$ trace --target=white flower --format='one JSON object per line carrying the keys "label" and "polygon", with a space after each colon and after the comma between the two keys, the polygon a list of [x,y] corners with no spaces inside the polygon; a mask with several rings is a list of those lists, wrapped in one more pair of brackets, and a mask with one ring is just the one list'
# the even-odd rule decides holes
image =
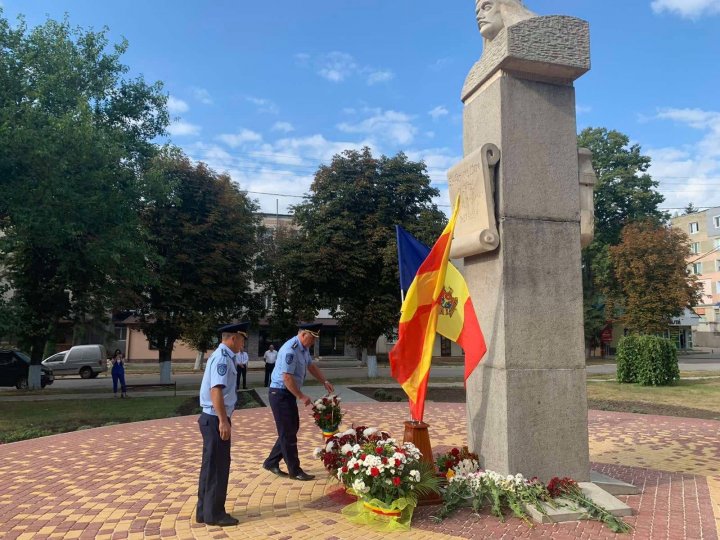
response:
{"label": "white flower", "polygon": [[415,482],[419,482],[420,480],[420,474],[419,470],[411,470],[409,474],[409,475]]}
{"label": "white flower", "polygon": [[319,403],[315,405],[315,406],[318,411],[322,411],[327,407],[321,403]]}
{"label": "white flower", "polygon": [[353,490],[357,493],[365,493],[369,491],[369,489],[361,479],[357,479],[353,482],[352,486]]}
{"label": "white flower", "polygon": [[342,454],[347,454],[348,452],[352,452],[353,447],[352,446],[352,445],[345,443],[340,450]]}
{"label": "white flower", "polygon": [[363,435],[366,439],[367,438],[376,433],[379,430],[376,428],[367,428],[363,431]]}
{"label": "white flower", "polygon": [[313,451],[313,455],[315,459],[319,459],[323,451],[323,449],[322,447],[318,447]]}
{"label": "white flower", "polygon": [[326,448],[326,452],[331,452],[335,445],[335,441],[334,440],[330,440],[327,444],[325,450]]}

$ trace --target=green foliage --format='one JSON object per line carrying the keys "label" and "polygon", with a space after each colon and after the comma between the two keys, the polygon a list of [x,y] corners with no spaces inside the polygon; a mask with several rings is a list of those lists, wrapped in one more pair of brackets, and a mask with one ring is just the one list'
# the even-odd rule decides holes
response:
{"label": "green foliage", "polygon": [[618,344],[617,361],[617,380],[621,383],[638,383],[645,386],[664,386],[680,379],[680,375],[677,357],[677,350],[675,344],[670,340],[656,336],[644,335],[630,335],[622,337]]}
{"label": "green foliage", "polygon": [[71,27],[69,20],[47,22],[29,31],[21,18],[14,29],[0,13],[0,198],[0,251],[3,261],[3,275],[13,290],[10,307],[18,341],[30,347],[32,363],[39,364],[46,344],[60,319],[99,318],[128,285],[146,278],[143,268],[149,252],[137,217],[145,201],[152,199],[156,187],[142,174],[148,159],[154,152],[153,138],[163,134],[168,121],[165,96],[159,83],[146,84],[142,78],[125,78],[128,68],[119,60],[128,47],[126,41],[110,46],[106,31],[94,32]]}
{"label": "green foliage", "polygon": [[582,258],[586,345],[590,348],[599,344],[599,335],[606,321],[615,319],[617,300],[622,298],[617,286],[609,256],[609,246],[619,243],[622,226],[636,220],[651,219],[661,223],[669,216],[657,208],[665,199],[657,190],[658,184],[646,172],[650,165],[650,157],[642,155],[639,145],[630,145],[628,136],[617,131],[603,128],[587,128],[578,135],[578,146],[591,149],[593,156],[593,166],[598,176],[598,184],[594,192],[595,215],[595,237],[593,243],[583,250]]}
{"label": "green foliage", "polygon": [[421,240],[432,245],[447,219],[431,200],[439,194],[431,185],[424,163],[411,161],[402,153],[392,157],[373,158],[369,148],[360,151],[348,150],[334,157],[330,165],[321,167],[316,174],[308,200],[295,208],[295,218],[303,233],[298,239],[298,247],[291,256],[295,257],[292,268],[303,289],[314,294],[316,307],[329,307],[347,333],[348,342],[361,348],[373,348],[379,336],[390,333],[397,322],[400,306],[396,247],[394,225],[401,225]]}
{"label": "green foliage", "polygon": [[622,305],[624,313],[618,318],[632,331],[650,334],[664,333],[674,317],[681,315],[685,308],[695,305],[700,299],[700,285],[694,276],[690,274],[686,261],[691,254],[689,240],[685,233],[677,229],[657,224],[651,220],[628,224],[623,230],[621,243],[609,249],[617,288],[618,302]]}
{"label": "green foliage", "polygon": [[256,311],[255,298],[250,289],[259,223],[259,219],[255,214],[257,207],[226,175],[219,175],[202,163],[195,165],[177,149],[165,148],[153,162],[149,176],[170,187],[169,197],[157,199],[148,205],[141,218],[149,236],[148,242],[159,257],[149,261],[149,270],[155,278],[139,287],[128,308],[139,307],[143,331],[158,348],[161,361],[170,361],[174,342],[187,335],[198,346],[207,346],[219,323],[240,318]]}

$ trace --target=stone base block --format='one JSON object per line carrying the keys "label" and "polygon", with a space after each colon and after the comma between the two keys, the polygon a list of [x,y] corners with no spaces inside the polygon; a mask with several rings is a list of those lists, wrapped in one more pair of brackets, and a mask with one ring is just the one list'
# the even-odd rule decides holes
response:
{"label": "stone base block", "polygon": [[605,491],[615,496],[620,495],[636,495],[641,493],[640,489],[633,485],[620,481],[598,472],[591,471],[590,476],[591,482]]}
{"label": "stone base block", "polygon": [[[584,518],[585,512],[575,507],[572,503],[561,499],[561,502],[568,504],[568,506],[559,506],[555,508],[545,504],[543,505],[545,512],[544,514],[531,506],[526,507],[527,511],[536,522],[543,523],[556,523],[572,521],[578,521]],[[617,517],[632,516],[632,509],[627,505],[612,495],[593,483],[587,482],[580,482],[579,485],[585,495],[589,497],[592,501],[606,509],[613,515]]]}

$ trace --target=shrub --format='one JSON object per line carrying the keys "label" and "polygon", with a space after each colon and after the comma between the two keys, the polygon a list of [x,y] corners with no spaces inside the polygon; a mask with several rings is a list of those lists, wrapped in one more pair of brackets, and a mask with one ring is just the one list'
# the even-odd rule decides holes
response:
{"label": "shrub", "polygon": [[638,335],[631,335],[622,337],[618,345],[617,364],[617,380],[621,383],[630,383],[635,382],[647,386],[662,386],[667,385],[680,378],[676,347],[673,341],[656,336]]}

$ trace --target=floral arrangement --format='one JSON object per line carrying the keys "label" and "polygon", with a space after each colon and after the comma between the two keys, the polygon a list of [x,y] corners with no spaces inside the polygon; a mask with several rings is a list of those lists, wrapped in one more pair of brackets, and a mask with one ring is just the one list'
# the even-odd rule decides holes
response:
{"label": "floral arrangement", "polygon": [[584,511],[589,519],[593,519],[602,522],[614,532],[619,533],[629,532],[631,530],[630,526],[621,519],[612,515],[609,511],[595,503],[583,493],[577,482],[570,478],[566,477],[562,478],[555,477],[550,480],[547,486],[547,490],[553,498],[560,498],[569,501]]}
{"label": "floral arrangement", "polygon": [[360,426],[332,436],[324,447],[316,449],[315,456],[323,461],[324,466],[343,484],[349,493],[357,497],[358,501],[343,509],[343,514],[354,523],[370,524],[387,532],[409,529],[411,518],[420,496],[439,492],[439,480],[431,463],[421,461],[421,452],[412,443],[400,443],[381,430]]}
{"label": "floral arrangement", "polygon": [[339,469],[348,462],[351,456],[350,449],[356,445],[363,445],[366,443],[373,443],[390,437],[389,433],[371,427],[361,426],[353,427],[341,433],[336,433],[327,440],[325,446],[316,448],[314,452],[314,456],[322,461],[324,466],[332,476],[336,476]]}
{"label": "floral arrangement", "polygon": [[449,479],[458,474],[465,474],[470,472],[474,472],[480,469],[479,458],[477,454],[469,452],[466,446],[461,449],[453,448],[447,453],[438,455],[435,463],[439,473]]}
{"label": "floral arrangement", "polygon": [[525,508],[526,504],[533,506],[544,514],[542,503],[552,503],[552,499],[545,486],[536,478],[528,480],[520,474],[504,476],[489,470],[476,470],[471,472],[457,472],[449,476],[448,484],[443,497],[444,502],[439,514],[433,517],[437,521],[441,521],[469,502],[476,513],[488,503],[490,506],[491,513],[503,522],[505,510],[510,510],[513,515],[521,519],[530,525],[531,519]]}
{"label": "floral arrangement", "polygon": [[575,481],[569,478],[554,478],[546,485],[536,478],[526,479],[521,474],[504,476],[489,470],[483,470],[478,466],[477,456],[464,450],[453,448],[449,453],[438,456],[437,463],[440,470],[447,466],[445,474],[448,482],[443,494],[443,505],[437,515],[433,516],[434,520],[441,521],[463,506],[471,506],[475,512],[479,512],[485,505],[489,505],[491,513],[503,521],[507,510],[530,525],[533,525],[526,510],[529,505],[545,515],[545,505],[552,507],[573,505],[582,508],[588,518],[604,522],[613,532],[629,532],[630,526],[588,498]]}
{"label": "floral arrangement", "polygon": [[313,417],[316,424],[323,432],[323,434],[327,437],[336,433],[343,417],[343,413],[340,406],[341,398],[336,395],[329,395],[314,401],[312,407]]}

